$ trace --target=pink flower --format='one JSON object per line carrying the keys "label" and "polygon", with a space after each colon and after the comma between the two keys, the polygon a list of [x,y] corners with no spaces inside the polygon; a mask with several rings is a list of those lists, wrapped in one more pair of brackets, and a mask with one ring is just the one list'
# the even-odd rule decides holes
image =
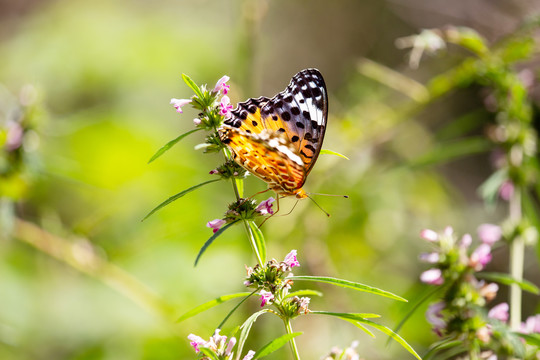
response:
{"label": "pink flower", "polygon": [[436,252],[431,252],[433,253],[421,253],[419,257],[421,261],[429,263],[435,263],[439,262],[440,258],[440,254]]}
{"label": "pink flower", "polygon": [[276,200],[272,197],[270,197],[270,198],[260,203],[255,210],[261,214],[262,215],[270,214],[270,215],[274,214],[274,212],[272,208],[273,205],[271,204]]}
{"label": "pink flower", "polygon": [[500,240],[502,236],[502,230],[499,226],[491,224],[483,224],[478,227],[477,232],[478,230],[478,236],[482,242],[491,246],[496,242]]}
{"label": "pink flower", "polygon": [[493,307],[488,313],[488,317],[494,319],[500,320],[500,321],[504,322],[508,321],[509,315],[508,310],[509,312],[509,305],[505,302],[504,302]]}
{"label": "pink flower", "polygon": [[225,96],[222,97],[220,104],[220,114],[226,118],[226,119],[230,117],[231,115],[231,111],[233,108],[234,107],[230,104],[230,100],[229,97],[225,95]]}
{"label": "pink flower", "polygon": [[230,88],[230,85],[227,85],[226,82],[229,81],[230,78],[226,75],[221,78],[220,78],[216,84],[214,90],[213,88],[213,92],[217,93],[221,91],[226,95],[228,92]]}
{"label": "pink flower", "polygon": [[469,259],[469,265],[477,271],[482,270],[486,264],[490,262],[492,258],[490,245],[484,243],[479,246],[474,250]]}
{"label": "pink flower", "polygon": [[213,233],[215,233],[227,222],[224,220],[220,219],[217,219],[210,221],[205,225],[208,227],[213,229]]}
{"label": "pink flower", "polygon": [[488,343],[490,341],[492,332],[488,326],[483,326],[476,331],[476,335],[478,339],[484,343]]}
{"label": "pink flower", "polygon": [[425,240],[432,242],[434,242],[438,240],[439,239],[439,235],[434,231],[429,229],[425,229],[420,232],[420,237]]}
{"label": "pink flower", "polygon": [[207,343],[205,340],[198,336],[193,334],[188,335],[188,337],[189,341],[191,339],[190,344],[194,349],[197,354],[200,350],[199,346],[200,347],[205,347],[203,346]]}
{"label": "pink flower", "polygon": [[438,336],[442,336],[442,330],[446,328],[446,324],[444,320],[443,321],[443,316],[441,312],[445,307],[444,301],[440,301],[430,305],[427,310],[425,315],[428,322],[433,326],[433,330]]}
{"label": "pink flower", "polygon": [[252,350],[249,350],[245,357],[244,356],[243,360],[252,360],[255,354],[256,353]]}
{"label": "pink flower", "polygon": [[217,174],[219,171],[215,169],[211,170],[209,173],[210,175]]}
{"label": "pink flower", "polygon": [[459,244],[459,247],[465,249],[466,249],[470,246],[472,242],[472,238],[470,234],[464,234]]}
{"label": "pink flower", "polygon": [[526,321],[522,323],[521,324],[520,332],[524,333],[525,334],[540,333],[540,314],[539,314],[528,317]]}
{"label": "pink flower", "polygon": [[499,289],[499,288],[498,284],[494,283],[490,283],[486,285],[482,280],[479,284],[480,285],[479,290],[479,294],[483,297],[488,301],[490,301],[495,298],[496,295]]}
{"label": "pink flower", "polygon": [[308,297],[303,297],[298,300],[300,300],[298,312],[299,314],[302,313],[307,314],[309,311],[308,306],[310,302],[310,298]]}
{"label": "pink flower", "polygon": [[284,260],[282,261],[285,263],[290,267],[300,266],[300,264],[297,260],[297,250],[291,250],[286,256]]}
{"label": "pink flower", "polygon": [[274,295],[271,292],[263,290],[261,290],[259,294],[261,295],[261,307],[265,306],[268,302],[269,305],[274,299]]}
{"label": "pink flower", "polygon": [[7,127],[7,134],[6,138],[5,145],[7,151],[11,151],[15,150],[21,146],[23,142],[24,128],[17,122],[9,121]]}
{"label": "pink flower", "polygon": [[195,126],[196,125],[197,126],[201,124],[202,120],[199,118],[194,118],[193,122]]}
{"label": "pink flower", "polygon": [[420,276],[420,280],[425,283],[435,285],[440,285],[445,281],[442,277],[442,273],[440,269],[437,269],[433,268],[435,269],[430,269],[423,272]]}
{"label": "pink flower", "polygon": [[230,355],[232,351],[234,346],[236,343],[236,339],[235,337],[231,337],[229,341],[226,349],[224,355],[228,356],[229,355]]}
{"label": "pink flower", "polygon": [[191,103],[191,99],[177,99],[173,98],[172,100],[171,98],[170,104],[172,104],[176,109],[178,113],[183,113],[182,109],[181,108],[189,103]]}
{"label": "pink flower", "polygon": [[506,180],[500,187],[498,191],[498,193],[502,200],[509,201],[512,196],[513,196],[514,192],[514,186],[512,182],[508,180]]}

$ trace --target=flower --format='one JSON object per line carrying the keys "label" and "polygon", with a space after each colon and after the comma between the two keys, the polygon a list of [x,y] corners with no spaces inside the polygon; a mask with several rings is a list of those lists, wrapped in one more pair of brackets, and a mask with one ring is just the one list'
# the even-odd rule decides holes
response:
{"label": "flower", "polygon": [[205,340],[198,336],[193,334],[188,335],[188,337],[189,341],[191,339],[190,344],[194,349],[197,354],[200,350],[200,346],[204,347],[205,346],[207,342]]}
{"label": "flower", "polygon": [[249,350],[245,357],[244,356],[243,360],[249,360],[253,359],[253,358],[255,354],[256,353],[252,350]]}
{"label": "flower", "polygon": [[264,201],[263,201],[259,204],[255,210],[261,214],[262,215],[270,214],[270,215],[274,214],[274,212],[272,208],[272,202],[276,201],[275,200],[273,197],[271,197]]}
{"label": "flower", "polygon": [[270,292],[265,290],[261,290],[259,294],[261,295],[261,307],[265,306],[268,302],[269,305],[274,299],[274,295]]}
{"label": "flower", "polygon": [[540,333],[540,314],[539,314],[528,317],[526,321],[522,323],[521,324],[520,332],[524,333],[525,334]]}
{"label": "flower", "polygon": [[490,340],[492,332],[488,327],[489,326],[483,326],[476,331],[476,335],[478,339],[484,343],[488,343]]}
{"label": "flower", "polygon": [[488,313],[488,317],[494,319],[500,320],[500,321],[504,322],[508,321],[509,315],[508,310],[509,312],[509,305],[505,302],[504,302],[493,307]]}
{"label": "flower", "polygon": [[514,192],[514,186],[512,182],[508,180],[507,180],[502,183],[498,190],[498,193],[502,200],[509,201],[512,196],[513,196]]}
{"label": "flower", "polygon": [[297,260],[297,250],[291,250],[286,256],[284,260],[282,261],[285,263],[290,267],[300,266],[300,264]]}
{"label": "flower", "polygon": [[490,262],[492,258],[490,245],[483,243],[474,250],[469,259],[469,265],[477,271],[482,270],[486,264]]}
{"label": "flower", "polygon": [[502,230],[499,226],[491,224],[483,224],[478,227],[477,232],[478,230],[478,236],[483,243],[492,246],[495,242],[499,241],[502,235]]}
{"label": "flower", "polygon": [[420,237],[427,241],[434,242],[438,240],[439,239],[439,235],[434,231],[429,229],[425,229],[420,232]]}
{"label": "flower", "polygon": [[308,297],[303,297],[299,299],[299,306],[298,311],[299,315],[301,313],[307,314],[309,311],[308,306],[310,302],[311,299]]}
{"label": "flower", "polygon": [[472,238],[470,234],[464,234],[459,244],[460,248],[466,249],[470,246],[472,242]]}
{"label": "flower", "polygon": [[189,103],[191,103],[191,99],[179,99],[173,98],[172,100],[171,98],[170,104],[172,104],[176,109],[178,113],[182,113],[183,112],[181,108]]}
{"label": "flower", "polygon": [[5,144],[6,150],[11,151],[15,150],[21,146],[23,142],[24,130],[22,126],[17,122],[9,121],[7,127],[7,134]]}
{"label": "flower", "polygon": [[213,92],[217,93],[221,91],[226,95],[228,93],[230,86],[225,83],[231,79],[226,75],[221,78],[218,81],[215,86],[213,90]]}
{"label": "flower", "polygon": [[201,124],[202,120],[199,118],[194,118],[193,121],[194,125],[198,126],[199,125]]}
{"label": "flower", "polygon": [[436,252],[431,252],[433,253],[423,253],[419,255],[420,260],[429,263],[435,263],[439,262],[440,258],[440,254]]}
{"label": "flower", "polygon": [[226,119],[230,117],[231,115],[231,111],[233,108],[234,107],[230,104],[230,100],[229,97],[225,95],[226,96],[223,96],[219,105],[220,107],[220,114],[226,118]]}
{"label": "flower", "polygon": [[236,339],[235,337],[231,337],[229,341],[226,349],[224,355],[228,356],[229,355],[232,353],[233,348],[236,343]]}
{"label": "flower", "polygon": [[430,305],[427,310],[425,315],[428,322],[433,326],[433,330],[438,336],[442,336],[442,330],[446,328],[446,324],[444,320],[443,321],[443,316],[441,312],[446,306],[444,301],[440,301]]}
{"label": "flower", "polygon": [[442,273],[440,269],[433,268],[425,271],[420,275],[420,280],[425,283],[435,285],[440,285],[445,281],[442,277]]}
{"label": "flower", "polygon": [[214,219],[216,220],[212,220],[207,223],[206,226],[213,229],[213,233],[216,233],[226,222],[225,220],[219,219]]}
{"label": "flower", "polygon": [[498,284],[494,283],[487,284],[487,285],[482,281],[478,283],[479,290],[478,288],[478,290],[480,295],[486,299],[488,301],[490,301],[494,299],[499,289],[499,288]]}

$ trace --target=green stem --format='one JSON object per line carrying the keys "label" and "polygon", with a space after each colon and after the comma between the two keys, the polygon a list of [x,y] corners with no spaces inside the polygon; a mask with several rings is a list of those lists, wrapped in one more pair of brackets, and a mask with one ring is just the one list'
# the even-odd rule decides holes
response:
{"label": "green stem", "polygon": [[[525,247],[524,240],[521,236],[516,236],[512,241],[510,248],[510,273],[513,278],[518,281],[521,282],[523,278],[524,254]],[[522,295],[521,288],[516,284],[512,284],[510,287],[510,326],[512,330],[519,330],[521,319],[521,311]],[[514,224],[518,224],[522,217],[521,204],[521,194],[520,189],[516,186],[514,193],[509,202],[509,213],[510,221]]]}
{"label": "green stem", "polygon": [[[289,341],[289,342],[291,349],[292,352],[295,360],[300,360],[300,357],[297,346],[296,345],[295,339],[294,338]],[[292,334],[293,332],[292,327],[290,321],[290,319],[284,319],[286,330],[288,334]]]}
{"label": "green stem", "polygon": [[[252,232],[246,220],[242,219],[242,222],[249,239],[252,248],[261,267],[264,265],[264,259],[262,259],[261,255],[256,245],[256,241]],[[231,181],[234,193],[237,201],[240,201],[240,194],[236,182],[236,181],[233,177]],[[223,148],[223,154],[226,161],[230,158],[230,154],[226,148]]]}

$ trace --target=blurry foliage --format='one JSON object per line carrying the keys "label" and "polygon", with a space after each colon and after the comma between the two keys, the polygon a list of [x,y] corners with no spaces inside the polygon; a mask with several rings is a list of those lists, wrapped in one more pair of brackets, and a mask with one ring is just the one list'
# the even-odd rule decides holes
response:
{"label": "blurry foliage", "polygon": [[[0,78],[5,87],[0,93],[0,144],[5,144],[7,119],[20,121],[26,131],[39,134],[39,147],[22,148],[18,156],[30,157],[7,190],[5,153],[0,154],[0,193],[18,204],[7,209],[62,238],[62,248],[72,255],[57,259],[22,242],[4,238],[0,239],[0,359],[180,359],[194,356],[185,336],[190,333],[211,333],[223,314],[214,310],[176,326],[171,325],[181,313],[221,294],[244,290],[241,281],[250,251],[241,229],[227,231],[209,250],[196,270],[192,266],[196,253],[210,233],[204,223],[223,214],[228,198],[228,185],[220,182],[191,193],[141,224],[143,216],[163,198],[206,180],[219,160],[192,151],[204,139],[191,135],[149,166],[145,163],[163,143],[192,128],[193,113],[176,114],[168,103],[171,97],[188,97],[180,75],[188,72],[196,82],[212,82],[225,73],[231,76],[233,103],[247,97],[271,94],[285,85],[291,75],[304,67],[318,67],[326,77],[330,92],[330,118],[324,147],[345,154],[350,160],[321,155],[305,187],[311,192],[347,194],[351,199],[317,198],[332,216],[329,220],[309,202],[301,202],[290,216],[272,218],[265,226],[269,257],[302,248],[300,274],[333,275],[382,287],[410,299],[426,290],[415,280],[422,266],[415,261],[422,245],[415,239],[421,227],[441,228],[450,223],[460,232],[467,232],[481,222],[495,222],[504,216],[501,206],[487,215],[476,188],[491,174],[482,129],[493,121],[479,94],[488,83],[482,81],[537,48],[531,37],[514,36],[495,54],[503,62],[486,68],[487,77],[475,78],[478,62],[472,58],[459,65],[465,54],[449,50],[445,56],[423,62],[414,78],[433,79],[426,87],[408,78],[412,73],[404,68],[403,53],[392,48],[394,38],[444,23],[413,23],[418,15],[393,3],[345,1],[341,4],[257,1],[262,11],[253,18],[246,1],[209,2],[64,1],[34,2],[28,13],[0,24],[6,31],[0,43]],[[335,345],[343,347],[358,338],[364,358],[393,359],[401,350],[396,346],[385,348],[382,336],[374,341],[352,327],[344,329],[336,319],[300,318],[295,328],[307,330],[297,341],[306,358],[319,358]],[[387,314],[390,303],[338,290],[312,302],[314,307],[351,311],[360,303],[376,312]],[[419,352],[435,340],[420,310],[400,332]],[[398,90],[356,62],[361,54],[388,65],[408,81]],[[141,282],[121,291],[113,281],[120,279],[83,262],[92,253],[107,266],[114,264]],[[254,325],[253,344],[263,344],[282,334],[280,326],[262,319]],[[21,103],[20,93],[30,82],[38,89],[36,107]],[[518,68],[532,68],[532,116],[537,110],[535,61],[519,63]],[[381,320],[390,328],[402,318],[404,308],[393,307],[391,316]],[[526,278],[538,284],[540,276],[530,253]],[[136,288],[160,304],[145,312]],[[246,194],[262,190],[265,185],[255,179],[247,179]],[[493,270],[506,271],[504,255],[494,259]],[[494,8],[482,8],[470,16],[478,21]],[[538,300],[526,298],[525,311],[533,313]],[[282,349],[268,358],[286,358],[288,349]],[[235,314],[230,324],[243,321],[247,312]],[[528,199],[531,211],[537,207],[537,195]],[[251,34],[249,26],[257,26],[260,32]],[[254,93],[247,90],[259,86],[264,90]],[[499,101],[505,97],[502,92],[493,94]],[[294,204],[286,200],[281,205],[286,209]],[[518,87],[515,96],[527,96]],[[437,78],[433,75],[453,68]],[[519,13],[509,14],[519,21]],[[465,89],[450,94],[458,86]]]}

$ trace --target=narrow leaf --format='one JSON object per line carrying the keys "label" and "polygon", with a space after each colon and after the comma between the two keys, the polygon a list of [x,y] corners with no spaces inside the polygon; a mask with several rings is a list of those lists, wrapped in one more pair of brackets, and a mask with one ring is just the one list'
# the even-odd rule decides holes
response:
{"label": "narrow leaf", "polygon": [[219,360],[219,358],[217,354],[212,350],[208,348],[202,347],[199,348],[199,349],[201,353],[208,357],[212,360]]}
{"label": "narrow leaf", "polygon": [[272,310],[268,309],[263,309],[253,314],[242,324],[241,328],[241,332],[237,348],[237,354],[236,359],[239,360],[241,353],[242,353],[245,342],[253,324],[257,319],[260,316],[265,313],[272,312]]}
{"label": "narrow leaf", "polygon": [[373,287],[369,286],[363,284],[335,278],[328,277],[312,276],[293,276],[289,279],[295,280],[312,281],[331,284],[336,285],[342,287],[355,289],[355,290],[374,294],[401,301],[407,302],[407,300],[401,297],[390,292]]}
{"label": "narrow leaf", "polygon": [[529,344],[535,346],[540,347],[540,334],[529,334],[517,333],[515,334],[522,338]]}
{"label": "narrow leaf", "polygon": [[201,128],[197,128],[180,135],[174,139],[170,141],[162,147],[152,156],[148,162],[148,164],[154,161],[171,148],[177,143],[185,137],[191,134],[200,130],[202,130]]}
{"label": "narrow leaf", "polygon": [[253,292],[249,293],[249,295],[245,297],[231,310],[217,327],[217,328],[222,329],[224,324],[235,311],[250,297],[258,291],[258,289],[255,289]]}
{"label": "narrow leaf", "polygon": [[238,179],[236,178],[232,180],[236,183],[236,185],[239,195],[240,198],[243,198],[244,187],[244,183],[243,179]]}
{"label": "narrow leaf", "polygon": [[318,291],[307,289],[303,290],[301,290],[293,292],[287,294],[284,298],[288,298],[296,296],[300,297],[305,296],[315,296],[322,297],[323,295],[323,293]]}
{"label": "narrow leaf", "polygon": [[181,192],[170,197],[157,206],[146,215],[141,221],[145,220],[157,211],[166,206],[172,202],[182,197],[192,191],[207,184],[221,180],[221,178],[217,179],[215,179],[207,181],[191,187]]}
{"label": "narrow leaf", "polygon": [[363,320],[367,318],[379,318],[380,316],[381,315],[370,313],[341,313],[337,312],[319,311],[310,311],[310,314],[322,315],[326,315],[338,317],[345,319],[353,320],[357,321],[358,320]]}
{"label": "narrow leaf", "polygon": [[365,332],[367,335],[373,338],[375,338],[375,336],[372,331],[371,331],[367,328],[357,321],[352,320],[343,318],[341,318],[341,319],[346,321]]}
{"label": "narrow leaf", "polygon": [[180,322],[185,320],[207,310],[211,308],[221,304],[229,300],[241,297],[246,297],[250,295],[250,292],[240,292],[242,293],[237,293],[226,295],[221,296],[214,299],[198,306],[187,312],[180,317],[176,322]]}
{"label": "narrow leaf", "polygon": [[325,149],[321,149],[320,154],[324,154],[333,155],[343,158],[347,160],[351,160],[348,157],[342,154],[331,150]]}
{"label": "narrow leaf", "polygon": [[273,340],[264,346],[255,353],[254,359],[258,359],[268,355],[277,350],[283,346],[292,339],[302,334],[302,332],[296,332],[289,334],[285,334]]}
{"label": "narrow leaf", "polygon": [[359,322],[372,327],[390,336],[396,341],[400,344],[410,353],[418,359],[421,360],[421,358],[416,352],[401,336],[397,334],[387,327],[376,323],[369,320],[356,320]]}
{"label": "narrow leaf", "polygon": [[231,226],[241,220],[236,220],[226,225],[220,229],[216,232],[208,239],[200,250],[197,256],[195,261],[194,266],[197,266],[198,262],[200,259],[202,255],[215,239]]}
{"label": "narrow leaf", "polygon": [[255,242],[256,251],[257,251],[259,256],[258,258],[262,259],[263,263],[267,262],[266,261],[266,246],[264,237],[261,230],[259,228],[253,221],[248,221],[248,224],[253,235]]}
{"label": "narrow leaf", "polygon": [[431,359],[434,355],[441,351],[457,347],[462,345],[464,341],[456,340],[446,339],[444,340],[443,340],[433,344],[430,348],[428,352],[424,355],[423,360],[427,360]]}
{"label": "narrow leaf", "polygon": [[199,99],[203,99],[203,95],[200,89],[197,85],[188,75],[184,74],[182,74],[182,77],[185,82],[195,93]]}
{"label": "narrow leaf", "polygon": [[515,284],[519,286],[523,290],[537,295],[540,294],[540,289],[534,284],[529,281],[525,280],[518,280],[512,277],[511,275],[503,273],[487,272],[482,273],[478,273],[477,276],[479,278],[497,282],[506,285],[510,285]]}
{"label": "narrow leaf", "polygon": [[474,154],[483,153],[490,149],[493,145],[483,137],[470,137],[472,138],[461,139],[458,141],[451,141],[437,144],[428,152],[409,163],[409,166],[415,166],[417,167],[445,163],[455,159]]}

